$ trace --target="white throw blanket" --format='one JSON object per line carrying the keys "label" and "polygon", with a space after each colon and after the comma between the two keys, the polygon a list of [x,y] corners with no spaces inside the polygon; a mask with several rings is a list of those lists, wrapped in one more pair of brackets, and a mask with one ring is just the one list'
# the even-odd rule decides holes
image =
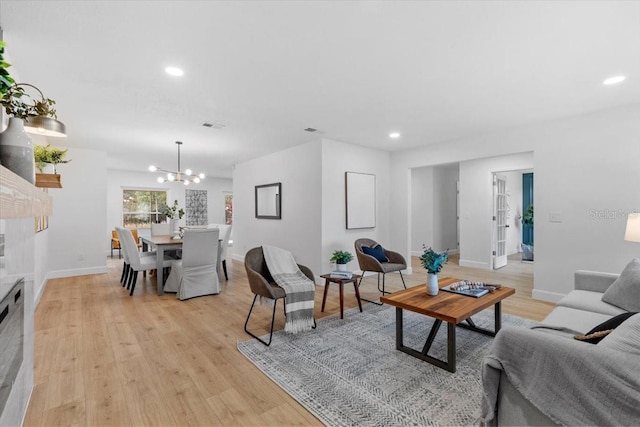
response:
{"label": "white throw blanket", "polygon": [[299,268],[292,254],[288,251],[276,247],[268,246],[262,246],[265,260],[270,273],[277,285],[283,288],[286,294],[285,303],[286,316],[285,331],[291,333],[295,333],[311,329],[314,325],[314,307],[315,285]]}

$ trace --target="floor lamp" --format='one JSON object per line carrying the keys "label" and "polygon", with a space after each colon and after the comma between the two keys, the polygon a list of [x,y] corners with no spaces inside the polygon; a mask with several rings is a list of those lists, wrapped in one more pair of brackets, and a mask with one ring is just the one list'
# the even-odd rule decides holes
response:
{"label": "floor lamp", "polygon": [[624,240],[632,242],[640,242],[640,213],[632,213],[628,215],[628,218],[624,238]]}

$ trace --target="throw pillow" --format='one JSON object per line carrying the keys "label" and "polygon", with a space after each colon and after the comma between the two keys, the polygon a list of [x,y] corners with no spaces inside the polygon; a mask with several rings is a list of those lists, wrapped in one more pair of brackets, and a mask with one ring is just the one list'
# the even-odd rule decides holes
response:
{"label": "throw pillow", "polygon": [[633,354],[640,355],[640,314],[635,314],[604,338],[597,345],[601,346],[619,351]]}
{"label": "throw pillow", "polygon": [[596,326],[584,335],[578,335],[574,336],[574,339],[591,343],[596,344],[612,331],[619,326],[626,320],[637,313],[633,312],[629,312],[627,313],[623,313],[613,317],[602,323]]}
{"label": "throw pillow", "polygon": [[384,252],[384,250],[382,246],[378,244],[375,247],[371,247],[363,246],[362,249],[365,254],[370,255],[377,259],[380,262],[387,262],[389,261]]}
{"label": "throw pillow", "polygon": [[640,312],[640,259],[634,258],[625,268],[620,275],[618,279],[606,290],[601,299],[602,301],[616,306],[628,311]]}

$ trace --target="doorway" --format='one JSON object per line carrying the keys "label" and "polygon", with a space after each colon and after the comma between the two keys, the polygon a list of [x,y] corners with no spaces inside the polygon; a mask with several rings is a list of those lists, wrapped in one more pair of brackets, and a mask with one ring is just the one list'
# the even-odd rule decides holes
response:
{"label": "doorway", "polygon": [[523,224],[523,217],[526,209],[533,201],[533,171],[529,169],[493,172],[493,203],[491,256],[493,269],[498,269],[506,266],[509,260],[520,259],[524,260],[524,252],[527,252],[529,247],[524,245],[526,239],[531,233],[531,242],[533,232],[532,227]]}

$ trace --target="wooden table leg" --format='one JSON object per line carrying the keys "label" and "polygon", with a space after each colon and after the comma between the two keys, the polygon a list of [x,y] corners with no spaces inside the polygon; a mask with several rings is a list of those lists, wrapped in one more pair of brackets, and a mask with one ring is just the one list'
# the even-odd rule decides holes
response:
{"label": "wooden table leg", "polygon": [[342,279],[339,283],[340,291],[340,318],[343,319],[343,283]]}
{"label": "wooden table leg", "polygon": [[321,308],[321,312],[324,312],[327,295],[329,285],[330,281],[327,279],[325,279],[325,286],[322,304]]}
{"label": "wooden table leg", "polygon": [[363,311],[360,297],[359,290],[359,289],[357,285],[357,281],[355,281],[353,282],[355,293],[360,311],[361,312]]}

